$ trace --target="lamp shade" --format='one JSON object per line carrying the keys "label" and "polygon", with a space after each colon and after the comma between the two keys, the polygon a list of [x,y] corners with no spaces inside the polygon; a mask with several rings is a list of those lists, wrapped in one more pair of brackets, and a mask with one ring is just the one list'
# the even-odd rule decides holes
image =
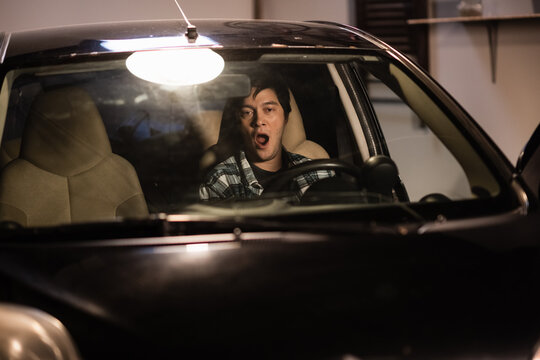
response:
{"label": "lamp shade", "polygon": [[155,83],[172,86],[182,86],[199,84],[210,81],[218,76],[224,70],[224,61],[222,57],[211,49],[205,48],[181,48],[179,49],[169,49],[138,51],[130,55],[126,61],[126,66],[131,73],[140,78]]}

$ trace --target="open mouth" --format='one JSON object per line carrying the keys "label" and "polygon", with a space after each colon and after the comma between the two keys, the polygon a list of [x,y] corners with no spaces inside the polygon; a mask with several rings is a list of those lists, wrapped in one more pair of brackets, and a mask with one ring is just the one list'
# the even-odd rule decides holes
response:
{"label": "open mouth", "polygon": [[269,140],[269,136],[265,134],[257,134],[255,138],[256,143],[259,145],[263,146],[267,144]]}

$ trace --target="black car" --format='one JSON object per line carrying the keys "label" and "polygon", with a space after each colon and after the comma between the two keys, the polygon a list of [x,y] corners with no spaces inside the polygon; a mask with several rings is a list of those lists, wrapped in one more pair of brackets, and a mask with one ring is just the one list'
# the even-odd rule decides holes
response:
{"label": "black car", "polygon": [[[304,22],[199,20],[188,26],[184,21],[169,20],[73,26],[0,35],[0,353],[2,358],[156,359],[161,358],[481,359],[534,359],[540,333],[538,158],[539,130],[532,136],[515,168],[474,121],[431,77],[410,59],[369,34],[349,26],[320,22]],[[278,113],[280,125],[264,131],[263,117]],[[267,93],[279,99],[258,103],[258,95]],[[259,86],[259,78],[280,85]]]}

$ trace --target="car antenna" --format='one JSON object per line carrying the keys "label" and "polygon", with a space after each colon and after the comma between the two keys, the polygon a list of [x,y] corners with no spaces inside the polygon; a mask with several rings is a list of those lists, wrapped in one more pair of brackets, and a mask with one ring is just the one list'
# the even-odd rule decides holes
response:
{"label": "car antenna", "polygon": [[193,43],[197,39],[198,35],[196,26],[192,25],[189,21],[177,0],[174,0],[183,17],[187,24],[187,30],[185,34],[185,35],[188,39],[188,42]]}

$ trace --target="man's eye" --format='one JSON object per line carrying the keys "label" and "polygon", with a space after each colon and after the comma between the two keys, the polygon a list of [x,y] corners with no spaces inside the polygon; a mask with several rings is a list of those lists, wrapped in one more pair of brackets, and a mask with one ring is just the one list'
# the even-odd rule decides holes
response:
{"label": "man's eye", "polygon": [[273,111],[276,110],[272,107],[267,107],[263,109],[265,110],[264,111],[268,113]]}
{"label": "man's eye", "polygon": [[248,118],[252,117],[253,113],[253,111],[251,110],[244,110],[242,111],[241,112],[241,117],[244,118]]}

